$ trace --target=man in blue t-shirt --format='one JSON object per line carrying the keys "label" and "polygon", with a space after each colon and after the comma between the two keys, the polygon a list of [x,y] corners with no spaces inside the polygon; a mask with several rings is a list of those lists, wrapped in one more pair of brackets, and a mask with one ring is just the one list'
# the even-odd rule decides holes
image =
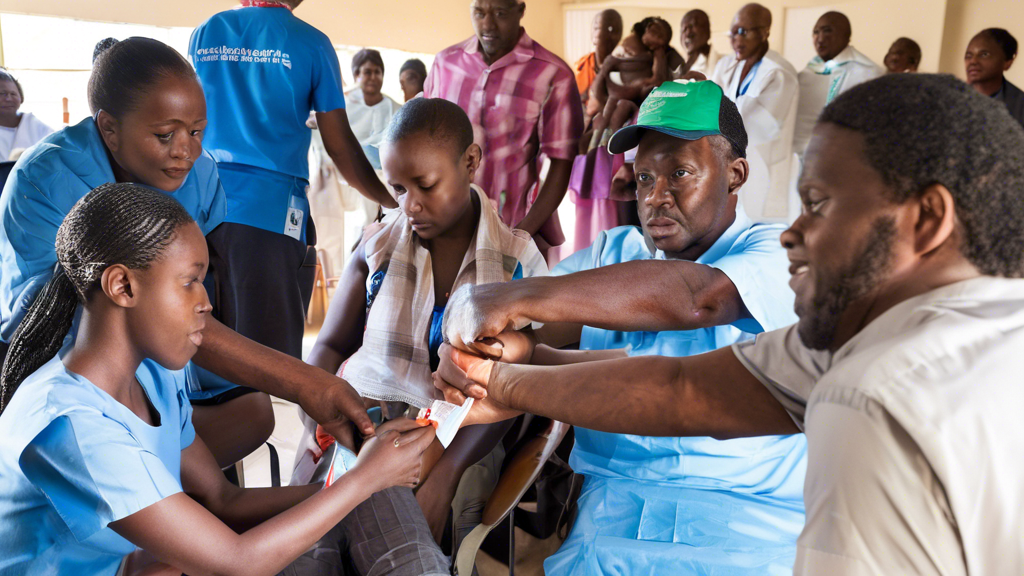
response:
{"label": "man in blue t-shirt", "polygon": [[[208,236],[211,262],[208,286],[216,317],[234,330],[264,345],[300,357],[305,314],[312,290],[316,264],[315,233],[306,196],[309,178],[307,156],[312,134],[306,124],[310,111],[315,111],[325,146],[346,180],[367,197],[387,207],[398,206],[373,171],[350,128],[347,119],[337,56],[328,37],[291,13],[301,0],[275,1],[243,0],[238,8],[216,14],[193,31],[189,52],[207,97],[209,124],[203,145],[217,161],[227,200],[225,223]],[[201,390],[190,394],[194,405],[215,405],[250,391],[201,370]]]}

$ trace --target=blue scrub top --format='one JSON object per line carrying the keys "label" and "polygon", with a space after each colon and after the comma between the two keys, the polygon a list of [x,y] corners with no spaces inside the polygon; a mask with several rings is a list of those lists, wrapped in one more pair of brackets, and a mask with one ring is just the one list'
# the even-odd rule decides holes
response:
{"label": "blue scrub top", "polygon": [[[116,180],[109,159],[94,119],[88,118],[78,124],[53,133],[26,151],[13,168],[0,197],[0,339],[8,342],[41,288],[50,278],[57,260],[55,250],[56,233],[64,218],[77,201],[94,188]],[[178,190],[170,194],[181,203],[206,234],[223,221],[226,211],[225,193],[220,183],[216,162],[205,151],[195,162],[192,169]]]}
{"label": "blue scrub top", "polygon": [[[545,562],[545,573],[551,576],[570,574],[755,574],[792,573],[796,542],[804,520],[802,493],[806,462],[806,440],[802,434],[721,441],[710,438],[662,438],[605,433],[578,427],[569,465],[585,477],[577,522],[562,548]],[[784,225],[754,223],[738,207],[736,220],[697,262],[724,271],[737,288],[752,317],[730,325],[697,330],[656,332],[620,332],[584,327],[580,349],[610,349],[631,346],[630,355],[690,356],[720,348],[796,322],[794,296],[788,285],[787,260],[779,239]],[[591,247],[569,257],[552,271],[557,275],[623,262],[654,258],[637,227],[620,227],[602,233]]]}
{"label": "blue scrub top", "polygon": [[192,33],[189,52],[206,94],[209,121],[203,145],[224,168],[223,178],[230,205],[225,221],[249,225],[304,240],[305,221],[310,214],[304,191],[309,177],[307,157],[312,133],[305,124],[311,111],[326,112],[345,107],[340,68],[335,50],[327,36],[280,7],[244,7],[217,13]]}
{"label": "blue scrub top", "polygon": [[161,420],[155,427],[145,423],[126,407],[84,378],[67,370],[57,356],[23,381],[0,419],[0,546],[0,576],[70,574],[87,576],[116,574],[122,558],[136,548],[107,526],[182,490],[180,476],[181,451],[193,442],[195,434],[191,421],[191,406],[186,394],[187,380],[193,377],[189,369],[171,372],[150,360],[144,361],[136,375]]}

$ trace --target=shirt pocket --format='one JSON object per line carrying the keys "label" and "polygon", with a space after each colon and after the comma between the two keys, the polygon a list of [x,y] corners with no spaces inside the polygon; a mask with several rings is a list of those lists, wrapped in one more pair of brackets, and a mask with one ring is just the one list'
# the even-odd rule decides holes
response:
{"label": "shirt pocket", "polygon": [[[486,127],[489,132],[488,136],[502,136],[512,134],[522,137],[522,131],[528,134],[532,132],[540,117],[541,105],[531,99],[507,94],[499,94],[495,96],[493,105],[489,107],[486,116]],[[525,144],[525,138],[521,143]]]}

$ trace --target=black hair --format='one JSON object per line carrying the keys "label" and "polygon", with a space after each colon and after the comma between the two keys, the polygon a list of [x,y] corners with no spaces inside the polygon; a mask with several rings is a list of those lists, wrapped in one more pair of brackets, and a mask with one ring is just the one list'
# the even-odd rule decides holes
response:
{"label": "black hair", "polygon": [[94,64],[100,55],[107,50],[117,44],[118,40],[111,37],[103,39],[96,43],[92,58],[92,63]]}
{"label": "black hair", "polygon": [[24,92],[22,87],[19,81],[10,73],[8,69],[4,67],[0,67],[0,80],[3,80],[13,82],[16,86],[19,93],[20,98],[24,103]]}
{"label": "black hair", "polygon": [[983,275],[1017,278],[1024,276],[1024,130],[1008,113],[1003,103],[983,95],[951,75],[915,74],[892,74],[858,85],[838,97],[824,109],[819,120],[855,131],[863,136],[865,160],[877,171],[891,191],[891,199],[898,204],[913,198],[930,185],[942,184],[953,196],[957,220],[962,231],[961,252]]}
{"label": "black hair", "polygon": [[68,213],[57,232],[55,245],[57,261],[54,274],[41,290],[13,335],[0,378],[0,413],[6,408],[20,383],[57,354],[71,326],[78,303],[84,304],[107,268],[117,263],[136,270],[145,270],[162,254],[165,247],[172,242],[179,227],[193,220],[186,210],[170,195],[130,183],[107,183],[96,188],[79,200]]}
{"label": "black hair", "polygon": [[746,149],[748,145],[748,137],[742,117],[735,103],[729,98],[723,95],[720,106],[719,119],[719,128],[724,139],[730,144],[731,156],[730,161],[739,158],[746,158]]}
{"label": "black hair", "polygon": [[912,39],[905,37],[900,37],[893,43],[904,43],[908,49],[909,53],[909,56],[915,65],[919,65],[922,58],[922,52],[920,47],[917,42]]}
{"label": "black hair", "polygon": [[426,133],[433,139],[451,147],[460,157],[474,142],[473,127],[465,111],[458,105],[442,98],[427,98],[419,97],[406,102],[392,117],[384,141],[393,143],[420,133]]}
{"label": "black hair", "polygon": [[638,37],[642,37],[648,26],[656,22],[664,26],[668,33],[668,37],[670,41],[673,37],[673,30],[671,24],[662,18],[655,16],[651,16],[643,19],[639,22],[635,23],[631,31],[634,34]]}
{"label": "black hair", "polygon": [[419,78],[421,82],[426,79],[427,73],[425,65],[420,59],[410,59],[403,63],[399,71],[399,76],[408,70],[413,71]]}
{"label": "black hair", "polygon": [[360,50],[353,56],[351,64],[353,76],[358,76],[360,67],[367,62],[375,64],[381,68],[382,74],[384,70],[384,63],[380,51],[365,48]]}
{"label": "black hair", "polygon": [[1007,61],[1014,59],[1016,57],[1018,49],[1018,43],[1014,36],[1004,29],[1000,28],[989,28],[981,31],[978,35],[986,35],[1000,46]]}
{"label": "black hair", "polygon": [[135,109],[142,97],[150,91],[155,83],[170,77],[182,77],[198,81],[194,69],[176,50],[157,40],[140,37],[131,37],[115,44],[100,54],[95,63],[88,84],[88,101],[93,117],[102,109],[117,119]]}

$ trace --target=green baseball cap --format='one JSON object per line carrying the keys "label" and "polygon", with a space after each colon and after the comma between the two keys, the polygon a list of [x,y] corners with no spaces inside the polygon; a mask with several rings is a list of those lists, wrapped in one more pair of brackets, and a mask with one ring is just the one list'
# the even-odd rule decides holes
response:
{"label": "green baseball cap", "polygon": [[623,153],[637,146],[645,130],[652,130],[685,140],[697,140],[706,136],[721,135],[729,141],[740,157],[744,157],[748,139],[738,109],[717,84],[711,81],[698,81],[682,80],[666,82],[652,91],[640,107],[636,124],[619,129],[611,138],[608,144],[608,151],[612,154]]}

